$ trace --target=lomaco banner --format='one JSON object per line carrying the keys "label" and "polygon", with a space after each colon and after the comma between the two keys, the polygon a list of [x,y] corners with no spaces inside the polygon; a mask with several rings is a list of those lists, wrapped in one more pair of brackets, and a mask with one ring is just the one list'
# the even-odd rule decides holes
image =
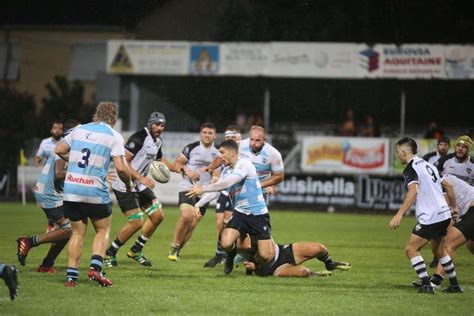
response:
{"label": "lomaco banner", "polygon": [[287,174],[284,181],[277,188],[277,193],[270,196],[271,205],[292,207],[297,206],[304,206],[305,209],[312,208],[319,210],[329,207],[333,207],[336,209],[353,209],[382,211],[397,211],[403,202],[406,191],[402,177],[394,177],[372,176],[363,174],[351,176],[322,176]]}

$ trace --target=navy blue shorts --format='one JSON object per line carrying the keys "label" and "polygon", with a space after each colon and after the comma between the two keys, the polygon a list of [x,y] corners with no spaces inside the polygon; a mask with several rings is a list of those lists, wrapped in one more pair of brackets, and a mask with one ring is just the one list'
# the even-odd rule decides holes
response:
{"label": "navy blue shorts", "polygon": [[[188,204],[192,206],[194,206],[200,199],[195,197],[193,198],[187,196],[185,195],[189,192],[186,191],[182,191],[184,192],[179,192],[179,205],[184,204]],[[209,205],[209,203],[208,203],[199,209],[202,216],[204,216]]]}
{"label": "navy blue shorts", "polygon": [[65,217],[64,214],[64,207],[62,206],[58,206],[60,207],[50,208],[43,208],[43,210],[47,218],[52,221],[57,222],[61,219]]}
{"label": "navy blue shorts", "polygon": [[64,201],[64,216],[72,222],[74,222],[89,218],[94,219],[100,219],[109,217],[112,213],[111,203],[103,204],[95,204],[78,202],[74,202]]}
{"label": "navy blue shorts", "polygon": [[230,221],[226,224],[226,228],[230,228],[235,229],[239,231],[241,236],[245,236],[247,234],[254,237],[258,240],[266,240],[271,239],[271,231],[270,218],[269,214],[257,215],[247,215],[238,211],[234,211]]}
{"label": "navy blue shorts", "polygon": [[226,211],[231,211],[233,210],[231,200],[229,196],[222,193],[221,193],[218,198],[217,200],[216,209],[216,213],[223,213]]}
{"label": "navy blue shorts", "polygon": [[113,190],[120,208],[122,212],[126,212],[131,210],[140,209],[144,209],[150,206],[156,198],[154,192],[150,188],[146,188],[140,192],[124,192]]}

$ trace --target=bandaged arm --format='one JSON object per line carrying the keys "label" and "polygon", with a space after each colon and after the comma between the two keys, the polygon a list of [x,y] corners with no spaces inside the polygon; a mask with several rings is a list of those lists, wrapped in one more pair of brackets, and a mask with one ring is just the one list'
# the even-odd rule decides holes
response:
{"label": "bandaged arm", "polygon": [[194,207],[199,208],[203,207],[205,205],[218,197],[220,193],[218,192],[206,192],[195,205]]}

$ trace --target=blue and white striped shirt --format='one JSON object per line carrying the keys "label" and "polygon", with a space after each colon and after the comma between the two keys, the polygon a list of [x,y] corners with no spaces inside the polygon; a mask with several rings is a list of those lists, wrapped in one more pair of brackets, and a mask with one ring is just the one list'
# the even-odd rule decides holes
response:
{"label": "blue and white striped shirt", "polygon": [[95,204],[106,204],[110,203],[110,198],[105,180],[112,157],[121,156],[125,156],[124,141],[122,136],[106,123],[101,122],[82,125],[71,132],[64,140],[70,147],[69,161],[64,188],[64,201],[81,202]]}
{"label": "blue and white striped shirt", "polygon": [[[56,155],[50,155],[45,164],[40,174],[36,184],[34,192],[36,201],[38,206],[44,209],[49,209],[59,207],[63,205],[63,196],[62,192],[56,191],[55,184],[55,162],[61,158]],[[60,187],[64,186],[61,180]]]}

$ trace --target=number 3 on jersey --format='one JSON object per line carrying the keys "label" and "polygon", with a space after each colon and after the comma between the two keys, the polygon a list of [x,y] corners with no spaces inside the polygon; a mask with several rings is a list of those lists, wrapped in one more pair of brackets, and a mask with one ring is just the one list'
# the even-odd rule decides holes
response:
{"label": "number 3 on jersey", "polygon": [[81,168],[86,168],[88,166],[89,162],[89,158],[91,154],[91,150],[87,148],[83,148],[81,151],[81,153],[83,153],[82,161],[80,161],[78,162],[78,166]]}

